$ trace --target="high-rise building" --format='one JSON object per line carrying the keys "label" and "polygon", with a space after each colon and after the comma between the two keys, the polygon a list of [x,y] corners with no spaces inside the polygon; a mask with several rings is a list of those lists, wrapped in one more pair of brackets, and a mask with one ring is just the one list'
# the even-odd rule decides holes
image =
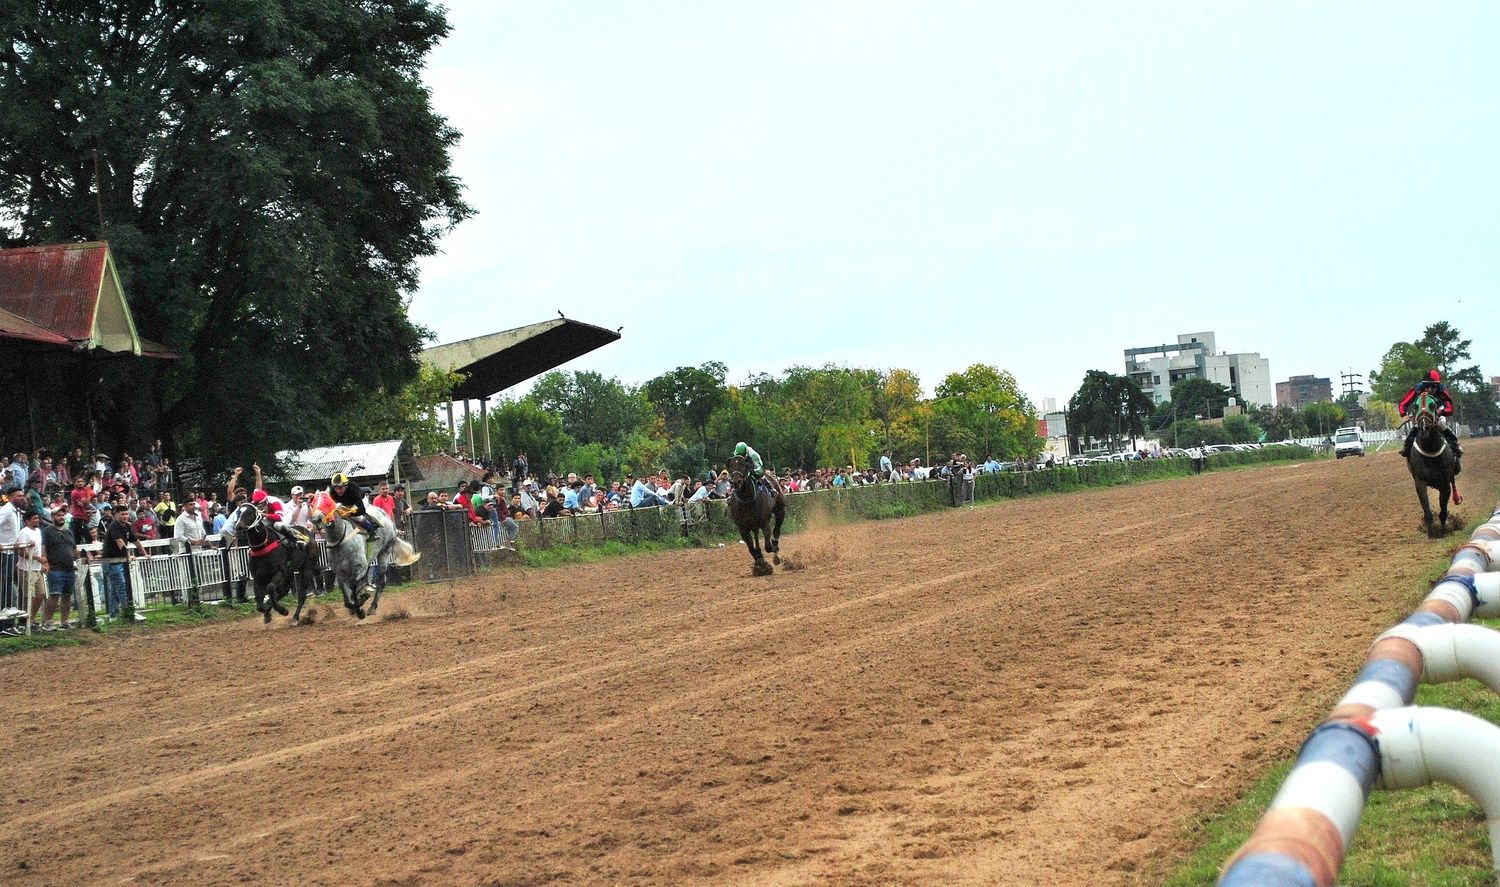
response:
{"label": "high-rise building", "polygon": [[1130,348],[1124,350],[1126,373],[1156,404],[1170,400],[1172,384],[1190,378],[1204,378],[1230,388],[1242,405],[1270,405],[1275,402],[1268,361],[1255,352],[1239,353],[1217,353],[1215,335],[1212,331],[1177,335],[1177,343]]}
{"label": "high-rise building", "polygon": [[1283,382],[1276,383],[1276,405],[1298,407],[1317,402],[1329,402],[1333,400],[1331,379],[1326,377],[1317,377],[1310,375],[1296,375]]}

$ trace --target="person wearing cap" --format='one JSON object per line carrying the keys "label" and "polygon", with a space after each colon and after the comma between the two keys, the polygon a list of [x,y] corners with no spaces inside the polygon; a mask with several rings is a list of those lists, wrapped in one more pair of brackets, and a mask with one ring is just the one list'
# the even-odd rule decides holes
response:
{"label": "person wearing cap", "polygon": [[[147,557],[145,549],[130,526],[129,510],[122,508],[112,510],[113,519],[102,531],[105,592],[108,615],[112,618],[120,618],[127,600],[127,592],[125,571],[130,555],[130,545],[134,545],[136,553],[141,557]],[[136,612],[135,617],[137,621],[143,621],[145,617]]]}
{"label": "person wearing cap", "polygon": [[313,529],[312,518],[312,507],[307,494],[301,485],[291,487],[290,496],[285,513],[285,522],[290,526],[310,531]]}
{"label": "person wearing cap", "polygon": [[345,472],[336,472],[330,477],[331,497],[336,504],[352,510],[349,518],[356,526],[361,528],[373,539],[378,533],[378,526],[366,508],[366,491],[357,483],[352,481]]}
{"label": "person wearing cap", "polygon": [[[70,628],[69,617],[73,596],[76,590],[76,562],[79,558],[79,551],[72,531],[68,529],[69,515],[67,508],[58,508],[52,512],[50,522],[44,524],[41,529],[46,582],[46,593],[42,627],[44,631]],[[59,619],[54,623],[53,616],[60,609]],[[37,617],[33,606],[32,621]]]}

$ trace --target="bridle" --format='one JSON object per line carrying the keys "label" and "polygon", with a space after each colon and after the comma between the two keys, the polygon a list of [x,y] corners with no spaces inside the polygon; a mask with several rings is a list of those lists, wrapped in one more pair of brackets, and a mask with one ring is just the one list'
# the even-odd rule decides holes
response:
{"label": "bridle", "polygon": [[1412,448],[1421,455],[1427,458],[1435,458],[1441,455],[1449,446],[1446,435],[1438,434],[1441,444],[1435,451],[1429,452],[1421,447],[1421,432],[1434,430],[1439,428],[1439,423],[1433,407],[1437,399],[1430,394],[1424,393],[1418,398],[1418,410],[1414,417],[1414,421],[1419,433],[1412,441]]}

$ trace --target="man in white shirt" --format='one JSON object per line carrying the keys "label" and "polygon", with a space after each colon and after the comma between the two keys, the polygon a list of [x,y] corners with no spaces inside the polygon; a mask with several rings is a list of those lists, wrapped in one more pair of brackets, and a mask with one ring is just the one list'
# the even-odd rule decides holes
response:
{"label": "man in white shirt", "polygon": [[12,488],[4,504],[0,506],[0,618],[5,618],[5,614],[18,615],[25,612],[19,605],[20,598],[16,574],[17,560],[17,546],[24,523],[22,516],[27,508],[27,496],[19,486]]}
{"label": "man in white shirt", "polygon": [[209,547],[207,533],[200,513],[201,507],[199,500],[190,497],[183,505],[182,511],[178,516],[173,529],[174,547],[181,552],[192,553],[194,549]]}
{"label": "man in white shirt", "polygon": [[21,579],[19,596],[28,602],[29,612],[34,613],[41,607],[46,595],[40,524],[40,511],[29,510],[23,515],[24,525],[18,535],[17,549]]}

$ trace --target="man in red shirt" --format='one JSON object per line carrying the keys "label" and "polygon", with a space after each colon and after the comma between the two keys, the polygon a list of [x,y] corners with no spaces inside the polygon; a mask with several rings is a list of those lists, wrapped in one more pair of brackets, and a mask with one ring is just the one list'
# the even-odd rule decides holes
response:
{"label": "man in red shirt", "polygon": [[156,517],[150,508],[140,507],[137,512],[138,518],[132,523],[132,529],[139,540],[154,540],[158,538]]}
{"label": "man in red shirt", "polygon": [[83,544],[89,541],[88,529],[95,495],[88,476],[81,474],[74,477],[69,499],[70,529],[74,537],[75,544]]}
{"label": "man in red shirt", "polygon": [[375,507],[379,507],[389,515],[392,519],[393,525],[395,522],[395,500],[390,491],[389,484],[385,482],[381,482],[377,495],[373,498],[372,503]]}

